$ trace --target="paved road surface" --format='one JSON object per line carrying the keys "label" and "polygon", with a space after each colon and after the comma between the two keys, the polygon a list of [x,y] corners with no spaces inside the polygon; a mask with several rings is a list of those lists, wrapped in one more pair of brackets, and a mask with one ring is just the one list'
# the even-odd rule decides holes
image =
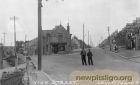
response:
{"label": "paved road surface", "polygon": [[[97,48],[95,48],[92,50],[94,57],[93,56],[94,61],[93,59],[94,63],[94,66],[82,66],[81,61],[80,53],[76,53],[67,55],[53,55],[43,56],[42,59],[43,59],[42,61],[43,69],[52,79],[57,80],[68,80],[69,76],[73,71],[86,70],[91,70],[102,69],[100,70],[106,69],[118,71],[129,71],[127,70],[131,71],[135,71],[140,73],[140,63],[137,63],[129,61],[116,55],[112,54],[109,53],[104,51],[104,50]],[[33,60],[36,64],[37,60],[37,56],[33,56]]]}

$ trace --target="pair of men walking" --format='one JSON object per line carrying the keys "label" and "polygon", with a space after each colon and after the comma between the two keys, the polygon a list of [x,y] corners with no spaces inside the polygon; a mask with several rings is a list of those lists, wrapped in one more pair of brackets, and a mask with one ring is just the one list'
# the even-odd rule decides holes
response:
{"label": "pair of men walking", "polygon": [[88,59],[88,63],[89,65],[93,65],[92,55],[93,57],[93,55],[91,51],[90,52],[90,48],[87,54],[86,52],[83,48],[81,52],[82,65],[87,65],[86,58],[87,55]]}

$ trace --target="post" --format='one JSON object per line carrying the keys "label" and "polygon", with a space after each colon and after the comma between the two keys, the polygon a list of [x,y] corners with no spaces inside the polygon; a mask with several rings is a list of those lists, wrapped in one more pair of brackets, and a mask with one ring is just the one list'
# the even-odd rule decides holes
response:
{"label": "post", "polygon": [[110,29],[108,25],[108,36],[109,40],[110,50],[111,52],[111,40],[110,33]]}
{"label": "post", "polygon": [[25,33],[25,39],[24,48],[25,56],[27,56],[27,53],[26,42],[27,35]]}
{"label": "post", "polygon": [[5,49],[6,51],[5,46],[5,37],[6,33],[4,31],[3,36],[4,34],[3,38],[4,36],[3,45],[3,50],[2,48],[3,52],[3,55],[1,56],[5,57]]}
{"label": "post", "polygon": [[88,48],[90,48],[89,43],[89,30],[88,33]]}
{"label": "post", "polygon": [[15,15],[14,18],[14,37],[15,49],[15,58],[16,56],[15,66],[17,69],[18,61],[18,60],[16,52],[16,28],[15,19]]}
{"label": "post", "polygon": [[26,41],[27,35],[25,33],[25,51],[26,49]]}
{"label": "post", "polygon": [[1,46],[2,44],[2,37],[1,39]]}
{"label": "post", "polygon": [[83,50],[84,48],[84,23],[83,25]]}
{"label": "post", "polygon": [[5,46],[5,37],[6,33],[4,31],[3,36],[4,34],[4,39],[3,46]]}
{"label": "post", "polygon": [[42,4],[42,0],[38,0],[38,70],[41,70],[42,66],[42,37],[41,33],[42,31],[41,18],[41,13],[42,15],[41,10]]}
{"label": "post", "polygon": [[3,67],[3,48],[2,44],[2,40],[1,38],[0,49],[0,69],[4,68]]}

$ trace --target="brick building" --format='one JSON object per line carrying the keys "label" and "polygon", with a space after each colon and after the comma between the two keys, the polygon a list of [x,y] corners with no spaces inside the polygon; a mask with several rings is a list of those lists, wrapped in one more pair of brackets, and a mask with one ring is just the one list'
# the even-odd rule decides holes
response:
{"label": "brick building", "polygon": [[60,53],[58,52],[69,52],[71,49],[71,40],[70,27],[68,23],[67,28],[66,30],[61,24],[57,26],[56,26],[51,30],[43,30],[42,33],[42,38],[43,50],[43,54]]}

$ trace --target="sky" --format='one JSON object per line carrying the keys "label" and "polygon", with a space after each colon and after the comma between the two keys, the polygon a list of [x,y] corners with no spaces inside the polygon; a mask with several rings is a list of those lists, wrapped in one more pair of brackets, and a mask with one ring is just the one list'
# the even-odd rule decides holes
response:
{"label": "sky", "polygon": [[[82,39],[82,27],[84,23],[85,27],[85,42],[89,41],[88,40],[88,30],[92,41],[95,46],[108,36],[107,28],[109,25],[110,29],[110,33],[114,32],[116,30],[120,30],[124,27],[125,27],[126,23],[130,23],[138,17],[140,17],[140,0],[63,0],[65,1],[57,0],[51,0],[45,1],[47,0],[42,0],[43,7],[42,8],[42,29],[44,30],[48,30],[52,29],[57,25],[62,24],[66,28],[68,21],[70,25],[70,33],[76,36],[80,39]],[[39,0],[4,0],[0,2],[0,39],[4,40],[3,39],[3,33],[6,32],[6,45],[14,45],[13,27],[13,21],[12,17],[16,15],[16,17],[17,40],[25,40],[25,35],[27,35],[27,40],[29,40],[33,39],[37,37],[38,28],[37,27],[37,1]]]}

